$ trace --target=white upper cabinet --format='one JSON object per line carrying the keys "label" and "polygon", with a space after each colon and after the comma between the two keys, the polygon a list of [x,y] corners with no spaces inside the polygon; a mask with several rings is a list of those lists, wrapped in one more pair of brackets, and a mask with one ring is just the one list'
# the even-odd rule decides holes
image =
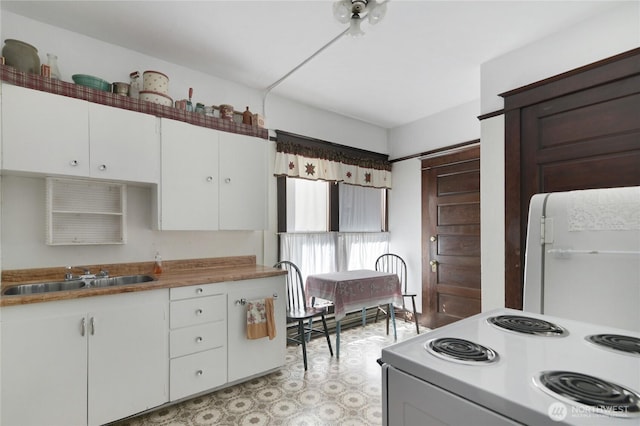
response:
{"label": "white upper cabinet", "polygon": [[237,134],[220,132],[220,171],[219,175],[220,189],[220,197],[219,228],[226,230],[259,230],[266,229],[267,223],[267,142],[258,138]]}
{"label": "white upper cabinet", "polygon": [[60,95],[3,84],[2,111],[2,169],[7,171],[72,176],[77,176],[147,183],[158,183],[160,176],[160,147],[158,127],[158,118],[151,115],[110,107]]}
{"label": "white upper cabinet", "polygon": [[218,131],[173,120],[161,119],[161,181],[159,199],[159,230],[266,230],[267,218],[267,143],[259,138]]}
{"label": "white upper cabinet", "polygon": [[107,106],[93,103],[89,103],[89,131],[91,168],[90,173],[91,177],[122,180],[137,182],[160,183],[160,156],[159,119],[151,115]]}
{"label": "white upper cabinet", "polygon": [[161,181],[159,199],[159,229],[164,230],[218,230],[218,162],[219,132],[211,129],[192,125],[175,120],[161,119]]}
{"label": "white upper cabinet", "polygon": [[20,172],[28,172],[77,176],[89,176],[89,117],[88,102],[76,99],[10,85],[2,83],[2,169]]}

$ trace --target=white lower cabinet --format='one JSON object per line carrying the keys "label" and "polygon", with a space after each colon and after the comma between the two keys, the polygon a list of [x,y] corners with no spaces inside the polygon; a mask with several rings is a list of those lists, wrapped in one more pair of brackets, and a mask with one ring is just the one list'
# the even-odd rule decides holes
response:
{"label": "white lower cabinet", "polygon": [[[228,385],[268,372],[284,365],[286,351],[285,276],[279,276],[87,298],[5,307],[0,310],[0,333],[2,340],[0,363],[0,425],[7,426],[78,425],[100,425],[130,416],[164,404]],[[247,315],[246,301],[274,297],[276,337],[249,340],[246,336]]]}
{"label": "white lower cabinet", "polygon": [[34,304],[2,308],[1,406],[0,423],[7,426],[76,425],[101,425],[161,405],[168,401],[168,344],[166,331],[168,326],[168,289],[143,292]]}
{"label": "white lower cabinet", "polygon": [[170,400],[175,401],[197,393],[223,385],[227,382],[227,327],[226,296],[223,285],[209,284],[208,285],[171,289],[170,316]]}
{"label": "white lower cabinet", "polygon": [[[284,275],[266,278],[241,281],[229,283],[228,304],[228,381],[233,382],[272,370],[284,365],[286,350],[286,299],[285,280]],[[274,301],[276,329],[276,336],[272,341],[267,337],[251,340],[247,339],[246,327],[247,321],[246,307],[242,302],[252,300],[261,299],[274,296]]]}

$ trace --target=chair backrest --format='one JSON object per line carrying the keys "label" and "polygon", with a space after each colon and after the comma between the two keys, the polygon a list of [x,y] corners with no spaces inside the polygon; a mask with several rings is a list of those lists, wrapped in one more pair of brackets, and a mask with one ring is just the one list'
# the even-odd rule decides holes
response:
{"label": "chair backrest", "polygon": [[399,255],[388,253],[378,257],[375,264],[375,270],[378,271],[397,274],[401,284],[402,292],[407,293],[407,267],[405,262]]}
{"label": "chair backrest", "polygon": [[288,311],[299,312],[305,311],[307,306],[306,302],[306,298],[304,290],[304,283],[302,279],[302,275],[298,267],[293,263],[289,261],[280,261],[275,264],[273,268],[278,268],[286,270],[288,272],[286,280],[287,294],[287,303]]}

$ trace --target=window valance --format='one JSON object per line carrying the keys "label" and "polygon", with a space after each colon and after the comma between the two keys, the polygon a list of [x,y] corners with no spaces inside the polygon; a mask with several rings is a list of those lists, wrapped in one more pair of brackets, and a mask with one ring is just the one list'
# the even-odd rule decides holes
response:
{"label": "window valance", "polygon": [[386,155],[309,138],[280,131],[277,131],[275,175],[301,178],[313,180],[324,180],[377,188],[391,188],[391,165]]}

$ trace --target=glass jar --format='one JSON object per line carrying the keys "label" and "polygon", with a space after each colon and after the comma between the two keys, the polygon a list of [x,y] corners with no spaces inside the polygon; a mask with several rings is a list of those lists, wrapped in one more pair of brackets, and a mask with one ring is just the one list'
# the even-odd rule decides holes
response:
{"label": "glass jar", "polygon": [[47,64],[49,65],[50,69],[50,78],[60,80],[61,76],[57,61],[57,56],[53,54],[49,53],[47,53]]}
{"label": "glass jar", "polygon": [[130,78],[129,97],[137,99],[139,98],[139,94],[140,88],[138,78],[139,80],[140,74],[138,71],[135,71],[130,73]]}

